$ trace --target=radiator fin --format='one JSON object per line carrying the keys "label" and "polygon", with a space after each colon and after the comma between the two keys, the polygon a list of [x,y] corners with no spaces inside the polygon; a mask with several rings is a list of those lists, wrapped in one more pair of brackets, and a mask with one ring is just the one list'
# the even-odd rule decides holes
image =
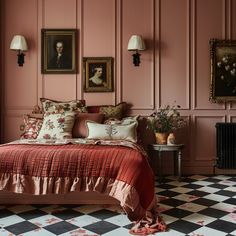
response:
{"label": "radiator fin", "polygon": [[223,169],[232,169],[236,168],[236,123],[216,123],[216,155],[217,153],[216,167]]}

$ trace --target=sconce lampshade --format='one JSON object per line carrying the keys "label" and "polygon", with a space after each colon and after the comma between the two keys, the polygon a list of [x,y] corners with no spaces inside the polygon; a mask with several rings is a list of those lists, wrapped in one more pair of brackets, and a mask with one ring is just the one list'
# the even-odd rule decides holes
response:
{"label": "sconce lampshade", "polygon": [[24,62],[24,58],[25,54],[24,55],[23,51],[27,51],[28,49],[28,47],[24,36],[19,35],[15,35],[12,40],[10,45],[10,49],[13,50],[17,50],[18,52],[18,61],[17,61],[19,66],[23,66]]}
{"label": "sconce lampshade", "polygon": [[130,39],[129,40],[127,49],[130,51],[136,51],[136,53],[133,54],[133,63],[135,66],[139,66],[140,62],[140,55],[142,54],[138,53],[138,51],[143,50],[145,50],[145,44],[141,36],[137,35],[132,35]]}
{"label": "sconce lampshade", "polygon": [[12,40],[11,42],[10,49],[15,50],[27,51],[28,49],[28,47],[24,36],[19,35],[15,35]]}
{"label": "sconce lampshade", "polygon": [[137,35],[132,35],[130,39],[129,38],[128,47],[127,49],[130,51],[135,50],[145,50],[145,44],[141,36]]}

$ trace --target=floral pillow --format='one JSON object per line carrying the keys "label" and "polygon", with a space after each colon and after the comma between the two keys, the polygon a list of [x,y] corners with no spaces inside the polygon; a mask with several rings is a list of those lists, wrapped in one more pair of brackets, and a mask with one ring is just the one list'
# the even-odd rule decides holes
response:
{"label": "floral pillow", "polygon": [[43,122],[42,127],[37,138],[38,139],[57,139],[72,138],[72,130],[74,123],[75,117],[75,113],[73,112],[66,112],[64,113],[45,113]]}
{"label": "floral pillow", "polygon": [[43,123],[43,118],[38,117],[32,117],[29,115],[24,115],[24,131],[22,135],[21,136],[22,139],[35,139],[39,136],[38,135]]}
{"label": "floral pillow", "polygon": [[102,139],[121,140],[126,140],[134,142],[137,142],[137,134],[136,130],[138,123],[136,122],[130,124],[124,125],[120,125],[114,124],[116,125],[100,124],[94,122],[88,121],[85,123],[87,124],[88,132],[88,139]]}
{"label": "floral pillow", "polygon": [[89,106],[87,107],[88,111],[89,112],[93,113],[98,112],[104,114],[105,120],[110,119],[108,118],[121,119],[124,115],[124,114],[126,111],[127,103],[125,102],[123,102],[116,105],[107,105],[93,106]]}
{"label": "floral pillow", "polygon": [[40,98],[40,99],[42,106],[43,113],[50,112],[50,113],[54,113],[73,112],[87,112],[87,109],[85,105],[85,100],[76,100],[65,102],[57,101],[49,99],[44,98]]}

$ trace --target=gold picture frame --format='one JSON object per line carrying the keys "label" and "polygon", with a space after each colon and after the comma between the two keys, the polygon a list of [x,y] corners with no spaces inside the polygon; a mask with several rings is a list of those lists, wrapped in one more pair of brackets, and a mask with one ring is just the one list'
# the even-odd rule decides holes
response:
{"label": "gold picture frame", "polygon": [[87,57],[83,58],[83,76],[84,92],[112,92],[113,90],[113,58],[111,57]]}
{"label": "gold picture frame", "polygon": [[210,46],[211,68],[211,75],[210,98],[210,102],[219,102],[236,101],[236,40],[228,40],[210,39]]}
{"label": "gold picture frame", "polygon": [[41,72],[44,74],[70,74],[77,73],[77,29],[42,29],[41,32],[42,53],[41,54]]}

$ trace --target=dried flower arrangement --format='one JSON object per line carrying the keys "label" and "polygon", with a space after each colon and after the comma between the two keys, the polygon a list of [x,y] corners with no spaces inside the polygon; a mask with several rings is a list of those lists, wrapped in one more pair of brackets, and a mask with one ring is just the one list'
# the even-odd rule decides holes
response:
{"label": "dried flower arrangement", "polygon": [[174,105],[172,106],[168,105],[163,108],[160,108],[153,113],[148,117],[148,123],[147,121],[148,126],[148,130],[149,129],[156,133],[168,133],[173,132],[173,131],[183,127],[186,126],[186,120],[180,116],[180,114],[178,110],[177,109],[181,107],[178,105]]}

